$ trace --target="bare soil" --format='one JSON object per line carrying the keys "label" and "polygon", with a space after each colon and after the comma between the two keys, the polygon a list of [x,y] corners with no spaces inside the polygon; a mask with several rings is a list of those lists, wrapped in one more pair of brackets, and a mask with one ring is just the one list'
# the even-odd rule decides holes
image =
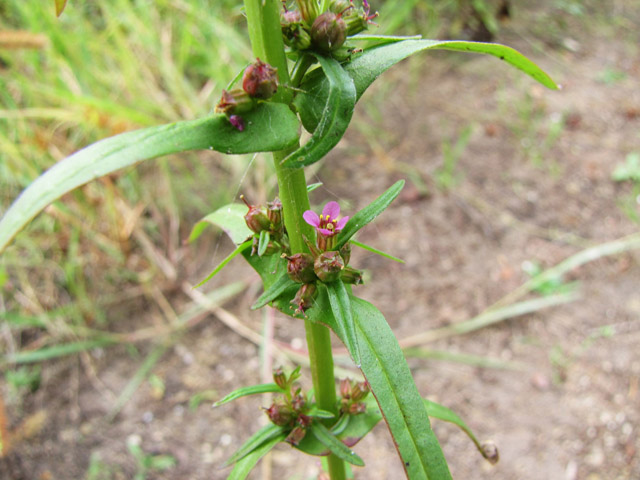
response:
{"label": "bare soil", "polygon": [[[548,91],[491,58],[429,53],[398,66],[366,94],[348,134],[317,175],[326,185],[313,194],[318,205],[330,199],[340,199],[346,214],[363,207],[398,178],[422,179],[408,184],[400,198],[374,224],[363,231],[360,240],[405,259],[404,266],[363,251],[356,252],[351,264],[367,270],[371,280],[357,291],[381,309],[401,342],[428,330],[464,321],[476,316],[529,279],[521,265],[529,260],[546,269],[583,250],[639,231],[619,205],[631,191],[631,184],[613,182],[610,174],[629,152],[640,151],[640,55],[639,44],[640,6],[637,1],[586,2],[583,15],[573,17],[556,6],[580,2],[545,2],[545,6],[518,7],[510,23],[502,25],[497,41],[510,45],[532,57],[563,85],[561,92]],[[513,318],[468,334],[421,343],[424,350],[481,356],[493,365],[412,357],[408,360],[421,393],[453,409],[463,417],[481,440],[492,440],[500,449],[501,462],[491,467],[456,427],[433,421],[455,479],[639,480],[640,476],[640,256],[637,251],[595,260],[571,271],[563,280],[577,283],[578,300]],[[137,356],[123,345],[43,365],[42,386],[19,408],[9,405],[13,426],[38,411],[45,412],[42,425],[0,462],[0,479],[86,479],[91,456],[103,463],[99,478],[131,479],[139,470],[125,443],[135,435],[146,453],[172,455],[178,463],[167,471],[148,471],[147,479],[224,479],[230,470],[221,468],[225,459],[264,423],[266,399],[250,398],[212,410],[211,401],[240,386],[264,382],[264,368],[279,362],[261,355],[259,347],[211,314],[178,338],[173,338],[152,371],[165,385],[162,392],[145,380],[111,422],[105,417],[153,347],[143,343]],[[286,317],[247,309],[259,291],[254,280],[247,292],[225,308],[247,328],[259,333],[273,321],[273,341],[296,350],[304,348],[302,325]],[[360,479],[391,480],[404,477],[386,426],[381,424],[355,448],[368,465],[354,474]],[[319,463],[282,444],[252,478],[317,478]],[[455,168],[456,184],[445,190],[436,181],[443,164],[443,144],[455,143],[468,125],[472,135]],[[194,262],[200,267],[185,269],[181,279],[193,283],[225,253],[225,242],[214,259],[202,255],[207,241],[191,248],[183,263]],[[215,289],[229,281],[256,278],[239,259],[204,290]],[[156,323],[144,304],[123,304],[114,315],[141,317],[136,326]],[[213,394],[193,410],[188,401],[207,389]],[[176,292],[173,306],[179,313],[189,299]],[[522,299],[541,298],[533,292]]]}

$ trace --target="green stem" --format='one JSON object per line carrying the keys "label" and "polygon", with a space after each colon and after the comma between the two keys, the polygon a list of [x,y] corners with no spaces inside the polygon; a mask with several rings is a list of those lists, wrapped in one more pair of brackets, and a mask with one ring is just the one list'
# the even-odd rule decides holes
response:
{"label": "green stem", "polygon": [[[244,0],[250,36],[254,55],[278,69],[279,81],[281,85],[291,85],[287,61],[284,50],[279,18],[280,0]],[[293,149],[289,151],[274,152],[273,156],[278,182],[280,199],[283,205],[284,221],[289,237],[292,254],[307,250],[302,235],[310,239],[316,238],[313,227],[305,223],[302,216],[310,207],[303,169],[291,169],[282,167],[280,163]],[[337,413],[337,401],[330,333],[329,329],[321,325],[306,320],[305,325],[313,384],[317,404],[320,409]],[[331,454],[328,459],[330,480],[346,480],[345,462]],[[293,93],[290,89],[280,88],[272,100],[288,104],[292,101]]]}

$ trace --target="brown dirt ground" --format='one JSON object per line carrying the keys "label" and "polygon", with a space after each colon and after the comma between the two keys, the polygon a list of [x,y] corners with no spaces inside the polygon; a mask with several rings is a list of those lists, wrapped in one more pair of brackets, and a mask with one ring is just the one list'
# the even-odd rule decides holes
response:
{"label": "brown dirt ground", "polygon": [[[528,280],[521,263],[533,260],[548,268],[582,249],[639,231],[616,203],[630,192],[630,185],[613,183],[611,173],[630,151],[640,151],[640,55],[637,28],[640,23],[640,4],[612,0],[585,7],[585,16],[572,18],[554,7],[518,9],[512,23],[502,27],[498,40],[529,54],[565,87],[561,92],[549,92],[490,58],[426,54],[387,73],[388,82],[368,91],[347,136],[317,175],[328,186],[313,195],[318,204],[336,197],[354,212],[408,171],[428,184],[427,195],[410,182],[396,203],[361,235],[360,240],[404,258],[405,266],[359,251],[351,262],[369,272],[371,280],[357,291],[381,308],[399,339],[472,318]],[[579,282],[579,300],[512,319],[486,329],[425,344],[426,349],[483,356],[509,368],[489,368],[457,362],[412,358],[408,359],[421,393],[449,406],[464,418],[481,440],[492,439],[500,449],[501,461],[494,467],[485,462],[462,433],[451,425],[433,422],[456,479],[583,480],[640,478],[640,256],[633,252],[592,262],[571,272],[566,280]],[[148,479],[224,479],[228,473],[221,464],[265,419],[259,408],[268,404],[267,399],[246,399],[212,410],[208,400],[192,411],[187,404],[194,394],[211,389],[217,397],[243,385],[260,383],[262,365],[259,348],[211,315],[173,342],[152,371],[165,383],[162,397],[145,381],[112,423],[104,418],[143,360],[122,346],[44,365],[41,389],[25,400],[19,419],[44,409],[44,426],[0,462],[1,479],[86,479],[90,456],[97,455],[105,465],[103,478],[133,478],[137,467],[126,447],[126,439],[137,434],[145,452],[172,454],[179,463],[165,472],[148,472]],[[386,426],[380,425],[355,448],[368,465],[355,478],[381,480],[404,478]],[[275,340],[299,349],[304,335],[300,324],[278,314],[275,318],[246,308],[258,291],[254,281],[244,296],[224,307],[249,328],[260,333],[264,322],[274,321]],[[319,463],[282,444],[252,478],[316,479]],[[460,182],[446,193],[435,185],[433,176],[442,163],[443,142],[456,139],[468,124],[473,132],[456,168]],[[238,261],[205,289],[214,289],[233,279],[253,279],[251,271]],[[208,259],[203,268],[188,270],[185,279],[194,283],[215,260]],[[187,252],[194,263],[200,262],[207,240]],[[565,122],[557,141],[547,141],[552,123]],[[622,80],[606,83],[606,72],[624,72]],[[126,304],[116,313],[130,318],[127,308],[143,306]],[[174,308],[179,311],[186,300],[176,295]],[[140,319],[153,325],[151,313]],[[603,336],[602,326],[614,326]]]}

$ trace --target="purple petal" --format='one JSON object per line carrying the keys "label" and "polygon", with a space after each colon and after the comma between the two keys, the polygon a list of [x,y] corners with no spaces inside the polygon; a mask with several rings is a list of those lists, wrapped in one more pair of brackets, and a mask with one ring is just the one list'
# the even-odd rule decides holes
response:
{"label": "purple petal", "polygon": [[306,223],[317,228],[320,224],[320,219],[318,215],[314,212],[310,210],[308,210],[303,213],[303,219],[304,219]]}
{"label": "purple petal", "polygon": [[335,235],[336,232],[333,230],[331,230],[323,228],[318,228],[317,231],[321,234],[327,237],[331,237],[331,236]]}
{"label": "purple petal", "polygon": [[326,204],[323,210],[322,214],[326,219],[327,215],[331,220],[337,219],[340,213],[340,207],[338,203],[334,201],[331,201]]}
{"label": "purple petal", "polygon": [[346,216],[339,220],[336,225],[335,230],[339,232],[340,231],[343,229],[347,222],[348,222],[349,218],[350,217]]}

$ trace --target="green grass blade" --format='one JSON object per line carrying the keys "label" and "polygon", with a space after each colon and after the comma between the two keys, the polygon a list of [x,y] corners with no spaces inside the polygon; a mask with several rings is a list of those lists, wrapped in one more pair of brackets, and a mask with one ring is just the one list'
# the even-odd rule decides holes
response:
{"label": "green grass blade", "polygon": [[398,195],[404,186],[404,181],[400,180],[391,187],[370,204],[356,213],[353,217],[351,217],[343,229],[338,235],[336,249],[340,248],[351,239],[354,234],[363,227],[375,219],[381,213],[385,210]]}
{"label": "green grass blade", "polygon": [[107,339],[99,339],[97,340],[89,340],[51,346],[32,351],[24,351],[9,355],[4,358],[4,362],[18,364],[39,362],[73,354],[84,351],[117,343],[116,341]]}
{"label": "green grass blade", "polygon": [[263,104],[252,112],[245,114],[247,127],[245,131],[239,132],[229,123],[225,116],[219,115],[192,121],[181,122],[129,132],[102,140],[78,152],[58,163],[33,182],[16,200],[0,221],[0,251],[1,253],[14,236],[36,215],[50,203],[71,190],[90,181],[141,161],[176,152],[197,149],[212,149],[235,154],[262,151],[280,150],[296,142],[298,137],[298,119],[287,106],[280,104]]}
{"label": "green grass blade", "polygon": [[361,368],[375,396],[390,430],[409,479],[422,480],[445,480],[451,478],[446,461],[436,437],[431,428],[426,409],[416,387],[405,359],[396,339],[383,316],[375,307],[364,300],[352,297],[351,302],[357,331],[362,363]]}
{"label": "green grass blade", "polygon": [[338,280],[326,285],[330,306],[337,325],[339,335],[347,348],[357,366],[360,367],[361,359],[351,307],[351,300],[343,282]]}
{"label": "green grass blade", "polygon": [[230,393],[220,400],[214,403],[213,407],[217,407],[242,397],[252,395],[266,393],[282,393],[283,389],[274,383],[269,383],[267,384],[262,384],[245,387],[242,387]]}
{"label": "green grass blade", "polygon": [[194,288],[198,288],[206,283],[210,280],[218,273],[234,258],[239,254],[248,249],[252,246],[252,240],[249,240],[240,245],[223,260],[206,278],[197,284]]}
{"label": "green grass blade", "polygon": [[286,433],[281,433],[260,445],[236,463],[231,473],[227,478],[227,480],[244,480],[259,460],[278,444],[286,438]]}
{"label": "green grass blade", "polygon": [[353,465],[364,467],[364,461],[341,441],[337,438],[321,423],[314,423],[311,428],[311,433],[326,447],[339,458],[344,461]]}
{"label": "green grass blade", "polygon": [[225,465],[230,465],[242,459],[270,440],[280,437],[283,433],[283,427],[270,423],[262,428],[247,440],[225,463]]}
{"label": "green grass blade", "polygon": [[[353,80],[336,60],[319,55],[315,55],[320,63],[328,81],[327,97],[314,98],[311,92],[304,98],[313,98],[313,102],[323,110],[318,124],[312,129],[308,128],[309,124],[305,124],[306,115],[303,110],[299,111],[303,124],[307,130],[313,132],[312,136],[308,142],[285,158],[282,163],[285,167],[296,168],[311,165],[322,158],[337,145],[347,129],[354,111],[356,100],[356,90]],[[299,108],[304,109],[306,104],[302,103]]]}

